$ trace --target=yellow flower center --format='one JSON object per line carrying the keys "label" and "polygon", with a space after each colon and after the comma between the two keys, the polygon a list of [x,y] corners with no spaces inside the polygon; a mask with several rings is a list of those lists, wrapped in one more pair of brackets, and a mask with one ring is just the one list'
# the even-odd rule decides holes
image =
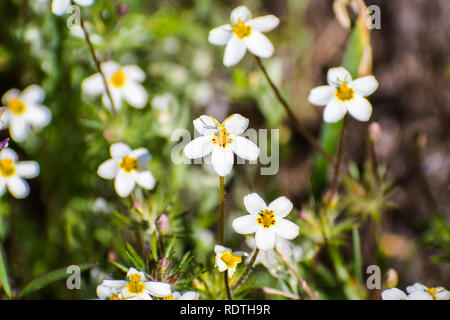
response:
{"label": "yellow flower center", "polygon": [[13,164],[13,160],[9,159],[2,159],[4,160],[0,160],[0,172],[2,176],[6,178],[11,177],[15,175],[16,170]]}
{"label": "yellow flower center", "polygon": [[242,257],[240,256],[235,255],[229,252],[224,252],[221,257],[221,260],[226,264],[227,268],[231,269],[235,268],[237,264],[242,262]]}
{"label": "yellow flower center", "polygon": [[257,219],[257,223],[261,225],[265,228],[267,228],[267,229],[276,224],[276,220],[275,220],[273,211],[266,209],[262,211],[261,211]]}
{"label": "yellow flower center", "polygon": [[437,300],[436,295],[438,293],[442,291],[443,290],[438,291],[437,289],[433,288],[429,288],[427,291],[427,293],[431,295],[433,299],[433,300]]}
{"label": "yellow flower center", "polygon": [[145,284],[141,282],[141,275],[137,274],[132,274],[128,277],[130,278],[130,282],[127,283],[126,287],[129,293],[138,295],[143,293],[145,289]]}
{"label": "yellow flower center", "polygon": [[164,298],[164,300],[174,300],[174,296],[172,294]]}
{"label": "yellow flower center", "polygon": [[213,137],[211,140],[213,144],[217,144],[219,147],[226,148],[227,144],[229,144],[233,143],[233,139],[230,137],[230,133],[224,128],[223,128],[213,134],[215,135]]}
{"label": "yellow flower center", "polygon": [[339,100],[343,102],[352,100],[354,96],[354,90],[346,85],[346,84],[344,81],[335,91],[335,95],[337,98]]}
{"label": "yellow flower center", "polygon": [[134,158],[127,156],[125,156],[120,163],[119,166],[122,169],[127,173],[131,173],[133,171],[138,169],[138,161]]}
{"label": "yellow flower center", "polygon": [[239,19],[237,25],[232,25],[231,27],[237,37],[242,40],[243,39],[251,35],[251,26],[249,26],[245,25],[245,23]]}
{"label": "yellow flower center", "polygon": [[10,99],[7,103],[8,107],[11,111],[13,113],[17,115],[23,114],[25,111],[26,107],[24,103],[18,98],[12,98],[14,99]]}
{"label": "yellow flower center", "polygon": [[111,83],[117,88],[120,88],[124,86],[125,84],[126,76],[122,69],[120,69],[112,75],[110,79]]}
{"label": "yellow flower center", "polygon": [[118,295],[115,294],[113,295],[112,296],[107,299],[109,300],[120,300],[118,296]]}

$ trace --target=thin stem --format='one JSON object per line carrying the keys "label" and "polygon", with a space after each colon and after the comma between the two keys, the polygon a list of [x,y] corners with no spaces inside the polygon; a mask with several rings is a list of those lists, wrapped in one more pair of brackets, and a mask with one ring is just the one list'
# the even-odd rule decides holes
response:
{"label": "thin stem", "polygon": [[314,292],[312,290],[308,284],[287,259],[275,248],[274,249],[275,252],[282,261],[295,276],[301,285],[304,290],[312,300],[318,300],[318,298]]}
{"label": "thin stem", "polygon": [[260,249],[256,248],[249,263],[248,264],[246,269],[244,273],[240,278],[237,283],[233,286],[233,289],[235,289],[239,287],[246,278],[248,275],[255,262],[259,252],[259,250]]}
{"label": "thin stem", "polygon": [[[90,39],[89,33],[87,31],[84,20],[81,14],[80,15],[79,19],[80,23],[80,27],[82,28],[86,42],[97,69],[101,76],[106,89],[106,92],[111,105],[111,109],[114,116],[117,117],[117,113],[111,93],[109,89],[105,75],[103,71],[102,72],[101,64],[95,52],[95,50]],[[74,5],[73,1],[71,1],[71,4]]]}
{"label": "thin stem", "polygon": [[258,65],[262,71],[270,86],[274,92],[277,98],[283,106],[288,114],[290,119],[295,123],[295,127],[306,139],[324,158],[328,163],[332,164],[333,162],[331,158],[325,150],[319,143],[315,137],[309,132],[297,118],[291,108],[287,102],[282,96],[279,90],[273,82],[269,76],[266,70],[259,57],[255,56]]}
{"label": "thin stem", "polygon": [[376,185],[377,188],[379,184],[378,166],[374,148],[374,144],[369,135],[368,128],[367,126],[365,135],[366,145],[366,152],[369,159],[369,162],[371,167],[372,173],[375,179]]}
{"label": "thin stem", "polygon": [[301,298],[300,296],[287,292],[281,291],[273,288],[267,287],[264,287],[260,288],[264,293],[272,295],[277,295],[281,296],[295,300],[300,300]]}
{"label": "thin stem", "polygon": [[343,123],[340,135],[338,148],[337,153],[337,158],[335,163],[334,174],[331,186],[330,193],[330,198],[331,200],[333,196],[335,191],[336,191],[339,177],[339,173],[340,165],[342,157],[342,152],[344,133],[346,126],[347,118],[347,114],[346,114],[343,119]]}
{"label": "thin stem", "polygon": [[224,177],[220,175],[220,234],[219,243],[220,245],[224,245],[224,239],[225,221],[225,204],[224,199],[225,195],[224,184]]}
{"label": "thin stem", "polygon": [[227,298],[228,300],[232,300],[232,296],[231,291],[229,284],[228,273],[226,270],[224,273],[224,281],[226,290]]}

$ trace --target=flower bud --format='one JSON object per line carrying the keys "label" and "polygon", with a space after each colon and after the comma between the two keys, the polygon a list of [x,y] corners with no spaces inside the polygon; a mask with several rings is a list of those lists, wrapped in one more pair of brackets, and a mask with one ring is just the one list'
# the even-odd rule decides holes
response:
{"label": "flower bud", "polygon": [[382,131],[381,125],[377,122],[372,122],[369,126],[368,131],[369,129],[369,137],[372,142],[374,142],[378,140],[380,138]]}
{"label": "flower bud", "polygon": [[121,3],[117,5],[116,10],[117,14],[120,16],[124,16],[128,14],[128,8],[127,4],[123,3]]}
{"label": "flower bud", "polygon": [[168,217],[166,214],[162,214],[157,218],[156,223],[156,224],[158,231],[163,232],[167,231],[168,230],[170,226],[170,222]]}
{"label": "flower bud", "polygon": [[386,276],[386,283],[385,281],[386,288],[390,289],[391,288],[396,287],[398,283],[398,274],[396,270],[392,268],[391,268],[387,271]]}
{"label": "flower bud", "polygon": [[169,264],[169,259],[166,257],[161,258],[158,262],[158,267],[161,271],[165,271],[168,268]]}

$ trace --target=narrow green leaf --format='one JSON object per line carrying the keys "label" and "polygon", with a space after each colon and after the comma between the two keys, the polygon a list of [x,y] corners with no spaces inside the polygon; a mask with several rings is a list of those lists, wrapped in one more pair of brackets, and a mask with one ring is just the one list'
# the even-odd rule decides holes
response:
{"label": "narrow green leaf", "polygon": [[354,271],[359,281],[362,282],[363,279],[362,274],[362,260],[360,243],[360,239],[359,232],[357,226],[354,225],[352,229],[353,246],[354,264]]}
{"label": "narrow green leaf", "polygon": [[145,264],[142,259],[137,253],[132,246],[128,243],[126,243],[126,247],[127,249],[126,253],[128,257],[131,261],[134,266],[141,271],[145,269]]}
{"label": "narrow green leaf", "polygon": [[157,246],[157,239],[156,235],[153,235],[152,238],[151,245],[151,249],[153,257],[156,260],[154,261],[158,261]]}
{"label": "narrow green leaf", "polygon": [[129,272],[128,271],[128,268],[121,264],[113,261],[111,263],[120,270],[124,272],[125,273]]}
{"label": "narrow green leaf", "polygon": [[0,283],[8,297],[11,298],[11,289],[8,276],[6,263],[6,259],[5,259],[2,247],[0,245]]}
{"label": "narrow green leaf", "polygon": [[170,258],[172,256],[173,252],[173,248],[175,244],[176,236],[173,236],[170,242],[165,251],[165,255],[164,256],[168,258]]}

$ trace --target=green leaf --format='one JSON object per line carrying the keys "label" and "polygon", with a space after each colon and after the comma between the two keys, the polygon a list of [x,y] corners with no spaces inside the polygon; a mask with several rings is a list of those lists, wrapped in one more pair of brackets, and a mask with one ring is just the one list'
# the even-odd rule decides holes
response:
{"label": "green leaf", "polygon": [[129,272],[128,271],[128,268],[121,264],[113,261],[111,263],[120,270],[124,272],[125,273]]}
{"label": "green leaf", "polygon": [[[35,279],[30,282],[22,289],[18,295],[19,299],[29,294],[41,289],[46,286],[57,281],[68,277],[67,268],[58,269],[43,275]],[[89,269],[97,265],[96,263],[87,263],[79,265],[80,271],[84,271]]]}
{"label": "green leaf", "polygon": [[0,283],[2,286],[6,294],[10,299],[11,297],[11,288],[9,282],[8,274],[7,272],[6,259],[5,259],[2,247],[0,245]]}
{"label": "green leaf", "polygon": [[360,242],[360,238],[358,230],[358,227],[354,225],[352,229],[353,246],[354,264],[354,270],[360,282],[362,282],[363,277],[362,276],[362,260]]}
{"label": "green leaf", "polygon": [[145,264],[142,259],[137,253],[132,246],[128,243],[126,243],[126,247],[127,249],[126,253],[128,257],[132,263],[137,269],[141,271],[145,269]]}

